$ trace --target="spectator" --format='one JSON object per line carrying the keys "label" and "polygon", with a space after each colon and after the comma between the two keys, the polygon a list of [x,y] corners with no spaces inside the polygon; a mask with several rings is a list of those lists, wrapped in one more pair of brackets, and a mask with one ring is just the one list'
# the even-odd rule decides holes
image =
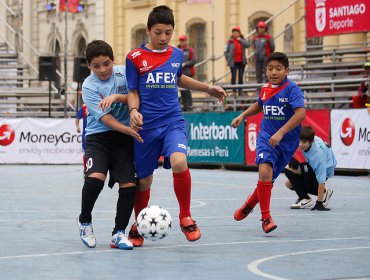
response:
{"label": "spectator", "polygon": [[[225,47],[224,54],[229,67],[231,71],[231,84],[236,84],[236,77],[238,73],[238,83],[243,85],[243,79],[245,67],[247,63],[245,49],[250,46],[248,41],[244,37],[241,32],[240,26],[236,26],[232,28],[232,34]],[[236,91],[236,89],[233,89],[234,94]],[[239,95],[241,91],[239,88]]]}
{"label": "spectator", "polygon": [[[190,77],[194,77],[195,73],[195,67],[194,69],[195,62],[194,57],[194,53],[192,48],[188,46],[187,41],[187,36],[182,34],[179,38],[179,43],[178,47],[183,51],[184,55],[183,63],[182,64],[183,74],[188,76]],[[188,111],[192,109],[192,100],[191,91],[187,89],[180,89],[181,95],[181,99],[183,107],[183,111]]]}
{"label": "spectator", "polygon": [[264,21],[260,21],[256,28],[257,34],[253,36],[252,43],[255,52],[255,56],[256,74],[257,83],[264,83],[266,80],[264,72],[264,68],[266,63],[266,60],[269,55],[275,51],[275,45],[273,37],[267,32],[268,28]]}
{"label": "spectator", "polygon": [[365,108],[367,107],[366,104],[368,100],[369,92],[370,69],[370,62],[366,62],[364,65],[364,68],[365,74],[364,78],[367,78],[367,80],[362,82],[361,83],[358,89],[357,95],[353,96],[352,101],[353,108]]}

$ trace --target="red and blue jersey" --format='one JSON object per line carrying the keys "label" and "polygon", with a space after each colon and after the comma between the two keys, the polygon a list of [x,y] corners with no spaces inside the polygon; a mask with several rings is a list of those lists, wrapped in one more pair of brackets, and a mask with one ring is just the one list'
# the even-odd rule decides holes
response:
{"label": "red and blue jersey", "polygon": [[[266,84],[261,88],[260,95],[258,99],[258,103],[263,109],[264,116],[261,125],[261,130],[266,132],[271,136],[277,132],[283,125],[285,125],[294,114],[295,109],[304,107],[304,95],[301,89],[293,82],[287,79],[281,84],[276,86],[269,83]],[[298,142],[301,126],[299,125],[283,136],[281,143],[285,143]]]}
{"label": "red and blue jersey", "polygon": [[178,89],[177,82],[182,73],[183,51],[170,45],[166,51],[158,52],[149,49],[143,44],[138,48],[130,52],[126,58],[126,76],[129,90],[137,90],[140,97],[140,105],[139,112],[143,115],[144,129],[156,128],[173,122],[179,120],[184,120],[178,98]]}

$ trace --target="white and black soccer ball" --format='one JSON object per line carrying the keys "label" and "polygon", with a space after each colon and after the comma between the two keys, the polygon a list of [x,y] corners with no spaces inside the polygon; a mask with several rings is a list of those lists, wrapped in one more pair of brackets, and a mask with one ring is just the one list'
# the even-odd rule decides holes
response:
{"label": "white and black soccer ball", "polygon": [[140,235],[146,239],[156,241],[161,239],[168,235],[172,225],[172,219],[170,213],[165,209],[160,206],[155,205],[151,205],[143,209],[139,214],[137,218],[137,229]]}

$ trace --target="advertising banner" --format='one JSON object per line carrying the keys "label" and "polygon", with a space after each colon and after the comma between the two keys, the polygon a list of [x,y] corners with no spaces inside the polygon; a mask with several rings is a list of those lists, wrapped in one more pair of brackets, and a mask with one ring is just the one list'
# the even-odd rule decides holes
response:
{"label": "advertising banner", "polygon": [[370,30],[370,22],[369,18],[370,12],[370,0],[306,0],[306,35],[308,38],[313,37],[318,37],[345,33],[366,32]]}
{"label": "advertising banner", "polygon": [[337,168],[360,169],[370,169],[370,116],[366,109],[352,109],[348,110],[331,110],[331,135],[333,151],[337,159]]}
{"label": "advertising banner", "polygon": [[236,129],[230,126],[232,119],[239,115],[239,112],[216,113],[189,114],[185,114],[184,117],[188,126],[188,161],[194,163],[223,163],[244,164],[244,125],[242,125]]}
{"label": "advertising banner", "polygon": [[74,123],[74,119],[25,118],[17,118],[15,119],[0,119],[0,164],[77,164],[82,163],[81,135],[76,132],[76,128]]}
{"label": "advertising banner", "polygon": [[[302,126],[311,126],[315,130],[315,134],[321,138],[328,143],[330,143],[330,111],[327,109],[319,109],[315,110],[306,110],[306,119],[302,122]],[[255,165],[256,151],[256,138],[258,134],[260,127],[260,123],[264,114],[260,113],[251,117],[247,118],[245,125],[245,157],[246,161],[245,164],[249,166]]]}

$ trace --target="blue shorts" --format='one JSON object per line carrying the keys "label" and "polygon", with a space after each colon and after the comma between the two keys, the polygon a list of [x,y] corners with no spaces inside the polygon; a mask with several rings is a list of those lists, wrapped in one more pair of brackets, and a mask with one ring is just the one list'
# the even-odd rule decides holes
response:
{"label": "blue shorts", "polygon": [[263,131],[260,131],[257,138],[256,161],[257,165],[264,163],[271,163],[273,170],[273,177],[272,181],[274,182],[277,177],[283,172],[286,166],[289,162],[293,156],[298,147],[299,143],[299,138],[295,142],[291,141],[288,143],[284,142],[280,142],[276,147],[273,147],[268,143],[271,136],[267,133]]}
{"label": "blue shorts", "polygon": [[187,135],[185,125],[185,121],[181,120],[182,121],[177,121],[161,127],[145,130],[139,132],[144,141],[144,143],[135,142],[134,151],[135,162],[137,175],[139,179],[145,178],[153,174],[154,170],[158,168],[158,161],[160,156],[164,156],[164,163],[163,167],[167,169],[171,168],[169,159],[171,155],[176,152],[187,154]]}

